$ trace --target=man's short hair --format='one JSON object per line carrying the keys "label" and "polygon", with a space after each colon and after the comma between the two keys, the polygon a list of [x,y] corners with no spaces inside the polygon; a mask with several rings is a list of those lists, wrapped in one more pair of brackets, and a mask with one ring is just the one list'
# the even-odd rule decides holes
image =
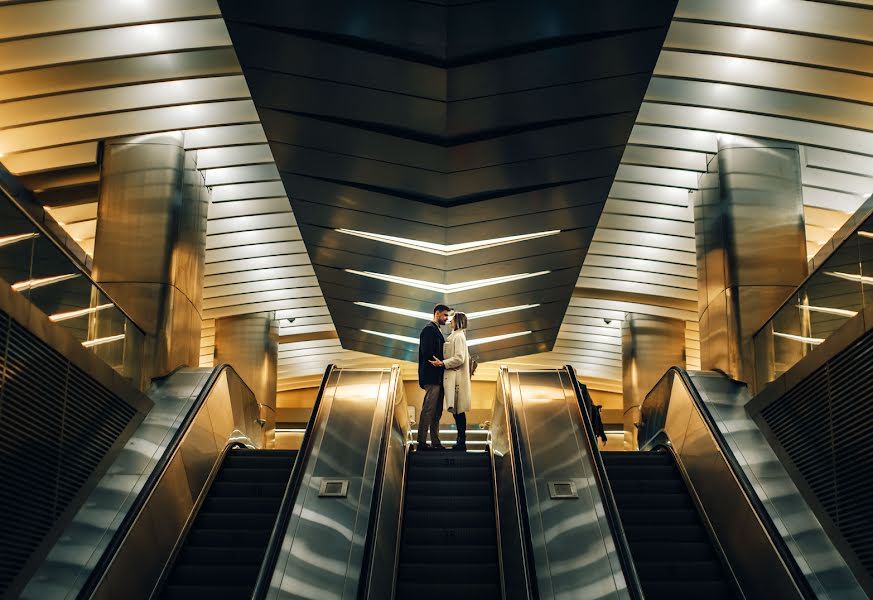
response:
{"label": "man's short hair", "polygon": [[451,311],[451,308],[443,304],[438,304],[434,307],[433,312],[435,314],[444,311]]}

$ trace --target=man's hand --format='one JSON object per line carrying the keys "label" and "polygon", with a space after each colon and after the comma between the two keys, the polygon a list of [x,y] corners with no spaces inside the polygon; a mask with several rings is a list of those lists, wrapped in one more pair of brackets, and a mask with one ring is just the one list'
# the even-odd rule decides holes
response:
{"label": "man's hand", "polygon": [[431,360],[429,360],[430,364],[437,367],[443,367],[444,365],[443,361],[434,356],[433,356]]}

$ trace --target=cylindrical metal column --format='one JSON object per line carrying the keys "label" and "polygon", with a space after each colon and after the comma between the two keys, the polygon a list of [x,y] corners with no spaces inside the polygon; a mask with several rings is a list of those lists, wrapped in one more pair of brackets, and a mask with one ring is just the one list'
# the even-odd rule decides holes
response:
{"label": "cylindrical metal column", "polygon": [[718,154],[710,161],[707,173],[701,176],[699,190],[692,194],[695,216],[700,322],[701,365],[703,369],[719,369],[737,379],[754,385],[754,358],[751,337],[807,275],[806,246],[799,152],[796,145],[757,139],[726,136],[719,139]]}
{"label": "cylindrical metal column", "polygon": [[639,418],[639,407],[647,394],[670,367],[676,366],[684,368],[686,363],[685,350],[685,322],[677,319],[639,314],[629,313],[622,324],[622,378],[623,390],[625,445],[626,449],[636,449],[636,423]]}
{"label": "cylindrical metal column", "polygon": [[106,141],[104,148],[93,267],[93,277],[146,334],[143,358],[146,379],[167,374],[179,366],[197,366],[199,358],[199,350],[206,227],[209,193],[202,176],[196,168],[196,155],[185,152],[182,133],[172,132]]}
{"label": "cylindrical metal column", "polygon": [[261,416],[265,421],[266,445],[271,448],[275,445],[275,435],[278,347],[278,326],[273,311],[215,319],[215,364],[229,363],[252,390],[262,407]]}

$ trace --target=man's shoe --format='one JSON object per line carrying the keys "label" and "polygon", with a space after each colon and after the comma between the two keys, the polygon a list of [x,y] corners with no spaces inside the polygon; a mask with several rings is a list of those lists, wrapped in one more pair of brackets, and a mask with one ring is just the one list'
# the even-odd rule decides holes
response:
{"label": "man's shoe", "polygon": [[431,449],[436,450],[443,450],[447,449],[441,444],[433,444],[431,447]]}
{"label": "man's shoe", "polygon": [[464,444],[457,444],[451,449],[455,451],[466,452],[466,445]]}
{"label": "man's shoe", "polygon": [[426,444],[417,444],[415,447],[415,451],[428,451],[432,449],[425,443]]}

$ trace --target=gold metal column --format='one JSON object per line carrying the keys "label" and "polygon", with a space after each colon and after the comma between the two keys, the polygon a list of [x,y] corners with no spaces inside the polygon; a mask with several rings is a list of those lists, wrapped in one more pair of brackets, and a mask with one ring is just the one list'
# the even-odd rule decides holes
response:
{"label": "gold metal column", "polygon": [[799,152],[796,145],[766,140],[729,136],[719,138],[718,154],[710,160],[707,173],[701,176],[699,190],[692,194],[695,216],[700,321],[701,365],[704,370],[719,369],[737,379],[754,385],[754,359],[751,337],[807,275],[806,247]]}
{"label": "gold metal column", "polygon": [[637,430],[634,423],[639,421],[639,408],[648,393],[670,367],[676,366],[684,368],[686,364],[685,347],[685,321],[678,319],[628,313],[622,324],[622,352],[623,418],[626,449],[636,449]]}
{"label": "gold metal column", "polygon": [[184,152],[183,133],[172,132],[106,141],[101,168],[101,180],[93,268],[93,277],[147,335],[143,355],[145,379],[165,375],[180,366],[198,366],[206,226],[209,195],[202,176],[196,169],[196,155]]}
{"label": "gold metal column", "polygon": [[275,446],[275,438],[278,342],[278,326],[273,312],[263,312],[246,315],[221,318],[215,320],[215,364],[229,363],[251,389],[261,407],[261,416],[265,421],[266,444],[269,449]]}

